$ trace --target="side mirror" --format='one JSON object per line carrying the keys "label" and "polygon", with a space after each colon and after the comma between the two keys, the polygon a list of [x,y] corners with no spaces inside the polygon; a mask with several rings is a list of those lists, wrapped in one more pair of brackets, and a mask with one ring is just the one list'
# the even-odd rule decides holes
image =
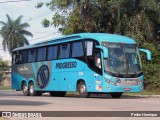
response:
{"label": "side mirror", "polygon": [[151,52],[149,50],[145,49],[138,49],[142,52],[145,52],[147,55],[147,60],[151,60]]}
{"label": "side mirror", "polygon": [[94,46],[97,48],[101,49],[103,52],[103,56],[106,60],[108,57],[108,48],[101,46]]}

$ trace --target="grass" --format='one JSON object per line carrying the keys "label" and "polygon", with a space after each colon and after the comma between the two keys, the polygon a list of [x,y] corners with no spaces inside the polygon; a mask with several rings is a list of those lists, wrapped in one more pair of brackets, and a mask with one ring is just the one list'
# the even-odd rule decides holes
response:
{"label": "grass", "polygon": [[11,120],[9,118],[5,117],[0,117],[0,120]]}
{"label": "grass", "polygon": [[145,91],[138,93],[124,93],[124,95],[160,95],[160,91],[158,90],[154,90],[150,91]]}
{"label": "grass", "polygon": [[[138,93],[124,93],[123,95],[131,96],[142,95],[160,95],[160,90],[155,90],[153,91],[145,91]],[[67,95],[72,96],[78,96],[78,92],[67,92]]]}
{"label": "grass", "polygon": [[10,90],[12,88],[9,86],[0,86],[0,90]]}

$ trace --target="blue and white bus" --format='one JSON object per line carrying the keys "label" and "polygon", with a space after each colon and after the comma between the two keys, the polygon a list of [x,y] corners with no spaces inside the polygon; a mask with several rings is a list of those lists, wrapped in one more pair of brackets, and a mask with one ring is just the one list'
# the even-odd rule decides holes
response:
{"label": "blue and white bus", "polygon": [[19,91],[23,90],[23,95],[28,96],[39,96],[45,92],[49,92],[51,96],[65,96],[67,92],[74,92],[78,91],[80,97],[89,97],[90,94],[99,94],[103,93],[110,94],[113,98],[117,98],[121,97],[122,93],[127,92],[141,92],[143,89],[143,83],[144,77],[142,69],[142,65],[140,56],[139,51],[145,52],[147,55],[147,59],[151,61],[151,54],[149,50],[143,49],[139,49],[135,41],[128,37],[113,34],[97,33],[81,33],[79,34],[75,34],[62,37],[23,47],[17,48],[13,50],[12,63],[12,89]]}

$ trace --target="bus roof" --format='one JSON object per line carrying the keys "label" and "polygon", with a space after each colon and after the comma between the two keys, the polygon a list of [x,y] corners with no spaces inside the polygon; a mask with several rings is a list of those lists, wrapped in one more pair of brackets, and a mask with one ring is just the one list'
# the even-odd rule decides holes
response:
{"label": "bus roof", "polygon": [[42,42],[41,42],[34,44],[23,47],[20,47],[13,50],[14,51],[19,50],[32,48],[42,46],[54,44],[65,42],[78,40],[83,39],[94,39],[98,41],[100,43],[106,41],[106,42],[119,43],[134,44],[136,44],[136,42],[132,39],[128,37],[120,35],[115,34],[99,33],[81,33],[77,34],[73,34],[57,38],[55,38]]}

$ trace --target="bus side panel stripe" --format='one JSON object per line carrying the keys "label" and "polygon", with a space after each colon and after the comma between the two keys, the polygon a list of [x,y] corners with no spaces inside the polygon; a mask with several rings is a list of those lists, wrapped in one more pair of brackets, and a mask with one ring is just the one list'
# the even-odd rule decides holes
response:
{"label": "bus side panel stripe", "polygon": [[44,61],[44,64],[48,65],[47,61]]}
{"label": "bus side panel stripe", "polygon": [[38,62],[38,66],[40,69],[41,64],[42,63]]}
{"label": "bus side panel stripe", "polygon": [[35,77],[35,79],[37,74],[36,71],[36,67],[34,63],[32,63],[32,66]]}

